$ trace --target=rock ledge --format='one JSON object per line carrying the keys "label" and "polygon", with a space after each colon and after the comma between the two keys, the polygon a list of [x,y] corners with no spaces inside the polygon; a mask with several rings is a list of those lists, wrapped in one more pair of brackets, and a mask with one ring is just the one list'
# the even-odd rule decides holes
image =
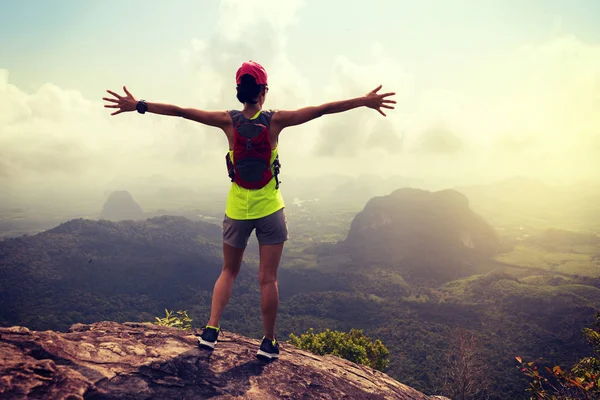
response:
{"label": "rock ledge", "polygon": [[425,395],[392,379],[383,373],[333,356],[317,356],[289,345],[282,344],[281,359],[271,363],[264,363],[254,357],[260,341],[224,331],[215,351],[211,353],[197,348],[195,333],[150,324],[101,322],[89,325],[77,324],[72,326],[67,333],[48,331],[38,332],[22,327],[0,328],[0,399],[249,399],[253,400],[284,399],[372,399],[431,400],[445,398]]}

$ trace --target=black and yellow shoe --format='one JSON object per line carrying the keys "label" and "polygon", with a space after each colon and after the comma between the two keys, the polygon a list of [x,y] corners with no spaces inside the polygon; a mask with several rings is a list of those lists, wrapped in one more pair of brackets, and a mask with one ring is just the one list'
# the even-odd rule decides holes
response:
{"label": "black and yellow shoe", "polygon": [[279,344],[276,339],[270,340],[264,337],[263,338],[261,345],[257,353],[257,358],[265,360],[271,360],[279,358]]}
{"label": "black and yellow shoe", "polygon": [[201,335],[198,339],[198,347],[206,349],[213,350],[217,341],[218,336],[220,329],[219,327],[206,326],[203,331]]}

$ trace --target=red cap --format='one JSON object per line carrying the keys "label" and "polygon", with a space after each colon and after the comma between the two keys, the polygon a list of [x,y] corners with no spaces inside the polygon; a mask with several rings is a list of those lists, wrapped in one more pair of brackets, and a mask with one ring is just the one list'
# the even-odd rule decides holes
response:
{"label": "red cap", "polygon": [[259,64],[251,60],[247,62],[244,62],[238,70],[236,74],[236,83],[239,84],[241,83],[241,77],[246,74],[250,75],[255,78],[257,85],[267,85],[267,74],[264,68]]}

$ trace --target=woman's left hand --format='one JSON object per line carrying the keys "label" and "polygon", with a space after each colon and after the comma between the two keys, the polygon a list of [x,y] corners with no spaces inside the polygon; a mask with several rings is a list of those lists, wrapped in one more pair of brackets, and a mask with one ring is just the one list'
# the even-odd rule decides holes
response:
{"label": "woman's left hand", "polygon": [[393,100],[387,98],[396,94],[392,92],[380,94],[376,93],[383,87],[380,84],[379,86],[364,96],[365,102],[365,106],[373,109],[379,112],[381,115],[386,116],[386,114],[380,108],[391,109],[396,108],[392,105],[397,101]]}
{"label": "woman's left hand", "polygon": [[135,111],[138,102],[133,95],[129,92],[125,86],[122,87],[127,96],[122,96],[108,89],[107,92],[116,98],[103,97],[102,99],[108,102],[117,104],[105,104],[104,107],[107,108],[118,108],[118,110],[110,114],[115,115],[119,114],[123,112],[128,112]]}

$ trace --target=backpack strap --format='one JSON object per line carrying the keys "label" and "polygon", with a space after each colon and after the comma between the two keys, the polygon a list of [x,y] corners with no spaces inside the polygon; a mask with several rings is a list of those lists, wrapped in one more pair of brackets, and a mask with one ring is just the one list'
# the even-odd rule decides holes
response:
{"label": "backpack strap", "polygon": [[[229,114],[232,120],[234,128],[238,126],[245,118],[240,110],[228,110],[228,114]],[[235,179],[235,168],[232,160],[229,151],[225,155],[226,164],[229,178],[230,178],[232,183]]]}
{"label": "backpack strap", "polygon": [[274,110],[262,110],[257,114],[256,118],[246,118],[241,111],[237,110],[229,110],[228,112],[232,119],[234,126],[238,125],[246,121],[250,121],[258,123],[265,125],[269,129],[270,127],[270,122],[272,117],[275,112]]}
{"label": "backpack strap", "polygon": [[[276,110],[262,110],[259,116],[254,120],[264,125],[270,130],[270,125],[271,119]],[[279,189],[280,183],[279,176],[281,165],[279,160],[279,156],[278,154],[271,165],[276,183],[276,189]]]}
{"label": "backpack strap", "polygon": [[232,119],[234,127],[238,125],[245,120],[245,118],[242,113],[241,111],[235,110],[229,110],[228,112],[230,116]]}
{"label": "backpack strap", "polygon": [[[259,124],[260,122],[268,128],[266,129],[270,129],[270,125],[271,119],[276,110],[262,110],[260,116],[255,120],[260,120]],[[272,170],[273,168],[273,173],[276,183],[276,189],[279,189],[280,183],[279,176],[281,165],[279,161],[279,156],[278,154],[271,165]]]}

